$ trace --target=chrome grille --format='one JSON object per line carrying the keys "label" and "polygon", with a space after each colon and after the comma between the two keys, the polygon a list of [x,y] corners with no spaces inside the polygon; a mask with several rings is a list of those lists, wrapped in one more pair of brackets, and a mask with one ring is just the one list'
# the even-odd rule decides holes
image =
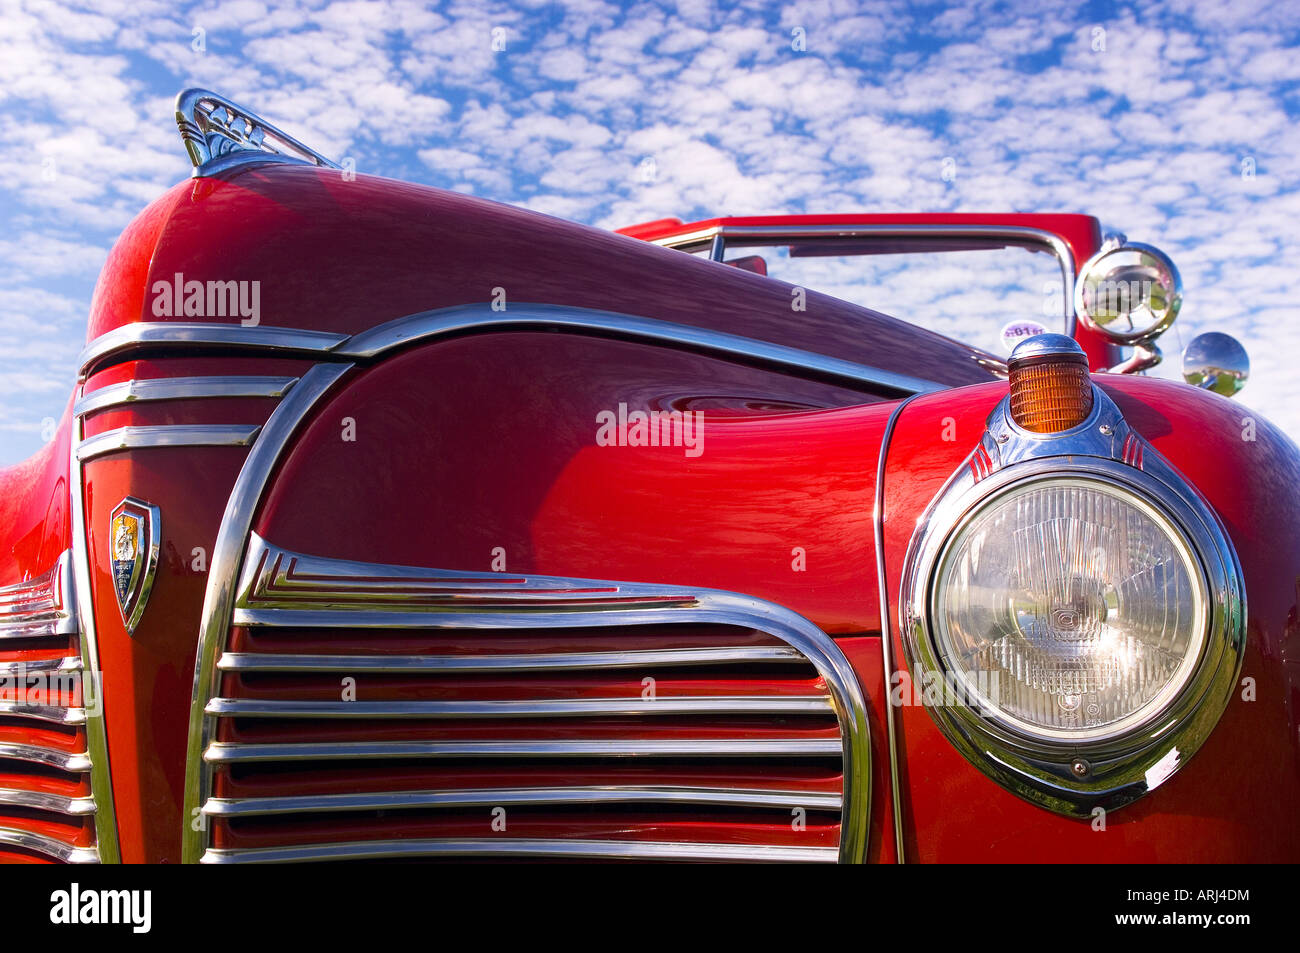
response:
{"label": "chrome grille", "polygon": [[[327,560],[284,551],[252,536],[212,697],[205,700],[201,809],[206,821],[203,862],[403,857],[468,857],[824,861],[861,858],[868,796],[865,708],[852,673],[831,640],[796,615],[756,600],[726,594],[580,580],[464,573]],[[344,680],[350,680],[354,697],[340,698]]]}
{"label": "chrome grille", "polygon": [[28,581],[0,588],[0,860],[38,859],[71,862],[97,862],[99,858],[94,820],[98,810],[91,783],[92,762],[87,747],[87,708],[97,701],[82,694],[86,685],[72,576],[72,555],[68,550],[47,573]]}

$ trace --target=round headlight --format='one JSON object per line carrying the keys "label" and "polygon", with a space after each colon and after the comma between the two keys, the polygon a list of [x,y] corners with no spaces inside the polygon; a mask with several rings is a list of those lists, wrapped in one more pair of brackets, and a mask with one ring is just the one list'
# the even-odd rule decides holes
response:
{"label": "round headlight", "polygon": [[983,503],[956,526],[938,559],[931,604],[935,648],[948,677],[1005,729],[1043,742],[1094,742],[1129,733],[1160,715],[1194,675],[1206,638],[1209,601],[1203,572],[1189,540],[1168,516],[1137,494],[1112,483],[1084,477],[1063,477],[1013,484]]}
{"label": "round headlight", "polygon": [[1150,341],[1165,331],[1176,318],[1182,303],[1181,277],[1169,256],[1155,247],[1141,243],[1107,244],[1082,266],[1075,289],[1075,312],[1085,325],[1121,345],[1136,345]]}

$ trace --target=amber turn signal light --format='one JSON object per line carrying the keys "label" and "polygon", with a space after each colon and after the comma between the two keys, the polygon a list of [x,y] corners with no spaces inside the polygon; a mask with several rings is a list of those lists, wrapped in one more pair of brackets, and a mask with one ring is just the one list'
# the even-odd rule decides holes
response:
{"label": "amber turn signal light", "polygon": [[1092,410],[1093,396],[1086,354],[1072,338],[1058,334],[1041,334],[1025,340],[1015,348],[1008,362],[1010,391],[1010,413],[1015,423],[1023,429],[1036,433],[1055,433],[1075,427],[1084,421]]}

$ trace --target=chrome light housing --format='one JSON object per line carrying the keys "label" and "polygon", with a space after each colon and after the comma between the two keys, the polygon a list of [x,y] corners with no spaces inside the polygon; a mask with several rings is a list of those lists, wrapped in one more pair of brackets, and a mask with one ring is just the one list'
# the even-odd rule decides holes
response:
{"label": "chrome light housing", "polygon": [[900,622],[912,678],[925,686],[917,693],[949,740],[981,770],[1016,794],[1061,813],[1086,816],[1097,806],[1113,810],[1156,788],[1199,748],[1228,704],[1240,669],[1245,629],[1244,589],[1235,553],[1212,509],[1180,475],[1127,426],[1113,402],[1095,386],[1092,413],[1075,428],[1046,436],[1017,427],[1005,399],[995,411],[981,443],[919,521],[904,567]]}
{"label": "chrome light housing", "polygon": [[1220,332],[1205,332],[1192,339],[1185,349],[1183,355],[1183,376],[1188,383],[1231,398],[1244,387],[1250,373],[1250,360],[1244,348],[1233,336]]}
{"label": "chrome light housing", "polygon": [[1153,246],[1127,241],[1120,235],[1110,240],[1082,266],[1075,288],[1075,312],[1080,321],[1117,344],[1135,346],[1149,342],[1164,332],[1176,318],[1182,305],[1182,288],[1181,277],[1169,256]]}

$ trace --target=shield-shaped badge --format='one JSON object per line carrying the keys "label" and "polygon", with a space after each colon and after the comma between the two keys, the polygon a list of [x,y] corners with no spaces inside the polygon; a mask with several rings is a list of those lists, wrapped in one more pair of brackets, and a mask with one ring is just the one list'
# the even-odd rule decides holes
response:
{"label": "shield-shaped badge", "polygon": [[113,509],[110,521],[111,564],[114,588],[127,632],[132,635],[143,614],[152,586],[157,566],[160,547],[160,512],[158,507],[132,497],[126,497]]}

